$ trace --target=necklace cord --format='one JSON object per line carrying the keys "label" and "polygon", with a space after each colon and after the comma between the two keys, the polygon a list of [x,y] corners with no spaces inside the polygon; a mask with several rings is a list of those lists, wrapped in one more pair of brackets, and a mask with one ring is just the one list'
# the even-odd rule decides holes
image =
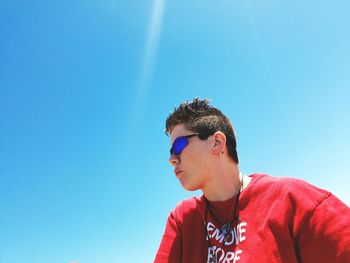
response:
{"label": "necklace cord", "polygon": [[[233,211],[232,218],[230,222],[228,231],[224,234],[224,239],[221,245],[221,250],[223,249],[225,242],[226,242],[230,232],[232,231],[232,225],[236,218],[239,222],[239,216],[235,216],[237,210],[240,194],[242,192],[243,188],[243,176],[240,172],[239,177],[240,175],[240,186],[239,191],[237,195],[237,200],[235,197],[234,200],[236,199],[235,204]],[[210,212],[213,217],[218,221],[219,221],[215,214],[211,211],[209,202],[210,201],[205,198],[205,202],[206,206],[204,224],[205,228],[206,238],[208,241],[209,248],[212,247],[209,234],[208,231],[208,221],[207,223],[208,212]],[[213,263],[217,263],[217,260],[215,252],[213,254]],[[227,223],[222,226],[223,229],[223,227],[228,224]],[[208,252],[209,254],[209,249]]]}

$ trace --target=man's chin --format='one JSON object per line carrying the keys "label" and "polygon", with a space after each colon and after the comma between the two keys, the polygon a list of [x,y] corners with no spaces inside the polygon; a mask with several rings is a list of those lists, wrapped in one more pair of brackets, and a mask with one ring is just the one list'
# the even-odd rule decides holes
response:
{"label": "man's chin", "polygon": [[181,184],[184,189],[188,191],[194,191],[198,190],[198,188],[193,186],[193,185],[187,183],[183,181],[184,182],[180,181]]}

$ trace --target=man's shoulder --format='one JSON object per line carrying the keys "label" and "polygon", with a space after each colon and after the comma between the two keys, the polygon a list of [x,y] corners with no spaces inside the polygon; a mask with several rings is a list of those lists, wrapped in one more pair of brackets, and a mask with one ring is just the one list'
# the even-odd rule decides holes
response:
{"label": "man's shoulder", "polygon": [[173,210],[172,212],[175,217],[176,217],[179,222],[186,220],[184,219],[197,218],[198,214],[198,213],[202,214],[205,206],[204,201],[204,197],[202,196],[200,197],[193,197],[185,199],[179,202]]}
{"label": "man's shoulder", "polygon": [[253,178],[254,185],[254,195],[258,193],[262,195],[267,195],[272,198],[281,198],[285,197],[289,199],[299,200],[308,203],[318,203],[329,196],[330,192],[326,190],[320,188],[304,180],[297,178],[285,176],[273,176],[266,174],[254,174],[250,176]]}
{"label": "man's shoulder", "polygon": [[203,201],[203,196],[199,197],[194,196],[196,197],[192,197],[182,200],[178,203],[177,204],[174,210],[177,211],[184,213],[185,212],[190,212],[190,211],[198,209],[198,207]]}
{"label": "man's shoulder", "polygon": [[259,187],[265,187],[273,189],[292,190],[301,189],[310,190],[314,190],[325,193],[329,192],[316,186],[302,179],[294,177],[284,176],[274,176],[267,174],[261,173],[257,173],[252,175],[251,176]]}

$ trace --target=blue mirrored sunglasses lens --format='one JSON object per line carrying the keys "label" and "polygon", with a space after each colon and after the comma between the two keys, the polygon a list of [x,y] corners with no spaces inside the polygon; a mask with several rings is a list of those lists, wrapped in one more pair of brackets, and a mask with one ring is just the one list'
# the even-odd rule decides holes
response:
{"label": "blue mirrored sunglasses lens", "polygon": [[183,149],[185,148],[188,143],[188,139],[185,137],[179,137],[181,138],[177,138],[174,142],[172,148],[171,154],[174,153],[176,155],[180,154]]}

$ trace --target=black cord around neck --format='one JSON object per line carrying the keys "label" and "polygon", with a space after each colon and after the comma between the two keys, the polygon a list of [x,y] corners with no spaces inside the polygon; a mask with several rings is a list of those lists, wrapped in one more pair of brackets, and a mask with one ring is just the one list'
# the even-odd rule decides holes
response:
{"label": "black cord around neck", "polygon": [[[238,205],[240,194],[243,189],[243,174],[242,177],[240,181],[240,188],[236,199],[235,197],[233,198],[235,203],[234,206],[232,217],[230,223],[227,223],[222,226],[220,230],[220,234],[222,233],[224,226],[226,231],[224,234],[224,238],[220,248],[223,250],[224,245],[226,242],[232,229],[232,226],[235,220],[237,220],[237,225],[239,220],[239,216],[236,216],[236,213]],[[209,248],[213,247],[212,246],[208,232],[208,224],[207,220],[208,216],[208,212],[210,212],[213,217],[218,221],[220,221],[216,215],[211,211],[209,202],[210,201],[205,198],[205,202],[206,206],[204,223],[205,229],[206,237],[208,241]],[[218,262],[216,253],[213,250],[213,262],[216,263]],[[209,250],[208,248],[208,252],[209,254]]]}

